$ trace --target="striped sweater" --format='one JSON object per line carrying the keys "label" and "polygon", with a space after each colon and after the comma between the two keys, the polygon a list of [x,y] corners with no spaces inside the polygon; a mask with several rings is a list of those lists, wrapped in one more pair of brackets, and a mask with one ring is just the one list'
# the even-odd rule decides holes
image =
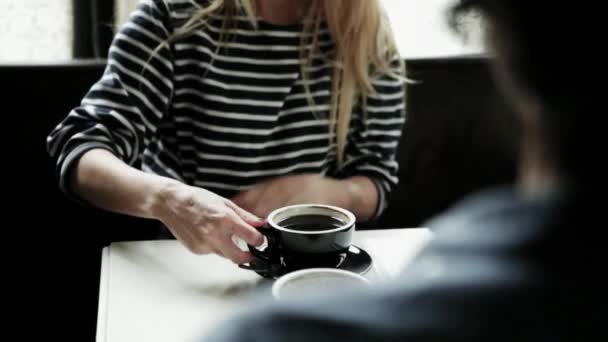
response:
{"label": "striped sweater", "polygon": [[[397,183],[397,165],[395,154],[405,119],[403,82],[384,76],[373,80],[376,93],[368,97],[364,109],[358,104],[353,110],[343,168],[337,168],[336,146],[331,141],[326,117],[329,110],[334,44],[326,28],[322,28],[319,38],[319,47],[309,68],[309,78],[303,80],[299,62],[302,25],[275,25],[259,20],[257,30],[243,17],[237,17],[228,39],[220,39],[221,15],[215,15],[193,34],[173,41],[153,54],[154,50],[190,17],[200,4],[195,0],[143,0],[113,40],[104,74],[90,89],[81,102],[50,134],[47,140],[49,153],[56,163],[60,187],[70,196],[69,175],[77,160],[90,149],[99,148],[109,150],[125,162],[144,171],[173,178],[229,197],[265,179],[290,174],[314,173],[339,178],[360,175],[369,176],[379,188],[378,215],[386,205],[388,196]],[[314,100],[312,109],[306,97],[304,82],[308,82]]]}

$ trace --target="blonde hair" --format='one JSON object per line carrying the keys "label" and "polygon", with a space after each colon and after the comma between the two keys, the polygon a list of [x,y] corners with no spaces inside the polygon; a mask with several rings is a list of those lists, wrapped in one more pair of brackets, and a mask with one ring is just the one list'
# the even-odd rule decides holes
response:
{"label": "blonde hair", "polygon": [[[405,66],[396,46],[390,26],[378,0],[310,0],[310,5],[304,18],[303,32],[300,52],[302,77],[306,81],[309,76],[306,68],[311,65],[313,53],[318,50],[317,39],[321,24],[325,20],[329,32],[336,46],[329,118],[330,139],[334,139],[337,146],[338,167],[344,163],[344,155],[353,107],[361,100],[365,112],[365,99],[376,92],[372,84],[373,78],[385,75],[398,79],[404,79]],[[224,16],[220,40],[227,39],[226,33],[234,24],[234,17],[239,13],[245,13],[254,28],[257,28],[255,0],[210,0],[207,6],[200,9],[180,28],[173,35],[168,41],[189,35],[206,24],[206,20],[213,14],[220,13]],[[304,82],[307,98],[312,108],[314,103],[308,83]],[[398,63],[398,69],[391,63]],[[331,138],[334,132],[336,137]]]}

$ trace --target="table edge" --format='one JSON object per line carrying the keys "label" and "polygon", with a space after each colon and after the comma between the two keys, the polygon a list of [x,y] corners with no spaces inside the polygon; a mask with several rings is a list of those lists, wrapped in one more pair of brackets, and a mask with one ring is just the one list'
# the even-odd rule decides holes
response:
{"label": "table edge", "polygon": [[96,342],[106,342],[107,324],[107,317],[108,293],[110,278],[109,280],[110,270],[110,246],[102,248],[102,255],[100,277],[98,308],[96,334]]}

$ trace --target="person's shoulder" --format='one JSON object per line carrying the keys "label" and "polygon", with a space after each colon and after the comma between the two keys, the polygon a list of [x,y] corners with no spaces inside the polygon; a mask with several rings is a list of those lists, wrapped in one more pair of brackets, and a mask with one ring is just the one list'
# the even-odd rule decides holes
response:
{"label": "person's shoulder", "polygon": [[167,13],[174,23],[174,25],[179,25],[183,24],[188,20],[198,11],[207,8],[211,4],[211,0],[147,0],[155,2],[158,7],[163,9]]}
{"label": "person's shoulder", "polygon": [[212,0],[151,0],[158,3],[163,3],[166,8],[179,10],[180,9],[190,9],[188,10],[196,9],[200,9],[208,7],[212,2]]}
{"label": "person's shoulder", "polygon": [[486,189],[467,196],[447,211],[424,224],[435,232],[439,243],[446,244],[452,244],[474,248],[495,248],[512,246],[516,244],[523,244],[532,240],[545,233],[547,219],[556,209],[563,198],[560,194],[554,193],[536,196],[527,196],[508,186]]}

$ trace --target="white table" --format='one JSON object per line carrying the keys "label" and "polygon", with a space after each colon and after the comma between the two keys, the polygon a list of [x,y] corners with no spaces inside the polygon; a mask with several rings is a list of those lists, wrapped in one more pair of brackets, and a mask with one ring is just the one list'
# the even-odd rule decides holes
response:
{"label": "white table", "polygon": [[[97,342],[169,341],[176,342],[195,340],[211,329],[222,319],[242,308],[246,297],[260,290],[263,279],[254,272],[241,269],[229,261],[213,255],[198,256],[191,253],[176,240],[161,240],[114,243],[103,249],[97,331]],[[355,244],[366,250],[373,257],[373,268],[365,275],[372,281],[388,280],[399,272],[431,238],[431,234],[426,228],[365,231],[355,232]]]}

